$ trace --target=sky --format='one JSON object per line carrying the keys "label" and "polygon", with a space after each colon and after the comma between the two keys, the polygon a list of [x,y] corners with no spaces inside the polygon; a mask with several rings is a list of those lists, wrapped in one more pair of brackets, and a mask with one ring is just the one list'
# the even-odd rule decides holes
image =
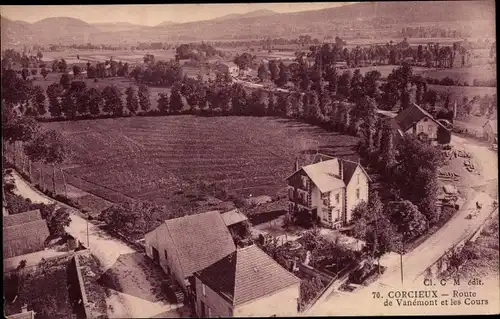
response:
{"label": "sky", "polygon": [[165,21],[188,22],[211,19],[233,13],[245,13],[257,10],[268,9],[281,13],[323,9],[340,6],[353,2],[321,2],[311,3],[303,2],[301,3],[277,3],[225,4],[173,4],[165,5],[159,4],[149,5],[65,5],[51,6],[47,5],[39,6],[34,5],[14,6],[0,6],[0,14],[8,19],[25,21],[31,23],[50,17],[70,17],[80,19],[90,23],[117,22],[126,22],[137,24],[153,26]]}

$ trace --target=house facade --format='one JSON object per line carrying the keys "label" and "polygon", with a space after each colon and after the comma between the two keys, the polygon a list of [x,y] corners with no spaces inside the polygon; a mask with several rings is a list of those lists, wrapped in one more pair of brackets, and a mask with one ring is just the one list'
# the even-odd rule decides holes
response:
{"label": "house facade", "polygon": [[312,219],[327,227],[334,228],[338,228],[348,224],[352,218],[352,211],[361,201],[368,201],[369,187],[370,178],[366,172],[359,163],[322,155],[315,160],[313,164],[299,168],[296,164],[296,171],[286,179],[288,184],[289,213],[292,218],[301,213],[306,213],[311,215]]}
{"label": "house facade", "polygon": [[205,268],[236,250],[233,239],[221,216],[220,212],[216,211],[212,211],[199,214],[181,217],[164,221],[159,227],[145,235],[145,245],[146,255],[161,267],[167,275],[172,275],[187,294],[190,295],[195,293],[193,273]]}
{"label": "house facade", "polygon": [[239,249],[205,269],[195,273],[196,291],[196,312],[199,317],[246,317],[297,316],[300,291],[300,280],[281,266],[257,246],[253,245]]}

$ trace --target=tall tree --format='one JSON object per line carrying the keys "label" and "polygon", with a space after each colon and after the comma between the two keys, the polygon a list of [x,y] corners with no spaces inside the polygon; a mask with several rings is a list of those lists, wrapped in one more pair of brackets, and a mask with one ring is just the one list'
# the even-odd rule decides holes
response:
{"label": "tall tree", "polygon": [[168,93],[164,92],[166,93],[159,93],[158,105],[158,109],[161,114],[168,114],[169,108],[170,108],[169,104],[169,100]]}
{"label": "tall tree", "polygon": [[149,87],[144,84],[140,84],[138,89],[138,93],[139,103],[140,108],[144,113],[148,112],[151,107],[150,95],[150,91]]}
{"label": "tall tree", "polygon": [[45,102],[46,98],[45,93],[42,87],[38,85],[37,85],[33,87],[32,104],[36,108],[37,114],[41,116],[45,115],[47,112],[45,105]]}
{"label": "tall tree", "polygon": [[278,64],[276,60],[270,60],[269,63],[269,68],[271,79],[271,81],[275,82],[276,81],[279,79],[279,74],[280,70]]}
{"label": "tall tree", "polygon": [[340,77],[338,82],[337,89],[337,95],[344,99],[348,99],[350,97],[351,91],[350,85],[351,83],[351,75],[350,71],[345,71]]}
{"label": "tall tree", "polygon": [[169,107],[170,107],[170,112],[175,114],[180,112],[183,108],[182,96],[181,95],[180,89],[178,86],[174,86],[171,91]]}
{"label": "tall tree", "polygon": [[390,213],[391,218],[392,222],[396,227],[399,234],[402,235],[404,241],[407,242],[421,235],[427,228],[427,221],[424,215],[419,212],[418,207],[411,203],[410,201],[404,200],[405,201],[394,202],[390,202],[387,209]]}
{"label": "tall tree", "polygon": [[102,97],[104,101],[103,112],[110,114],[114,116],[123,116],[123,109],[122,96],[121,98],[122,93],[118,87],[114,85],[106,86],[102,92]]}
{"label": "tall tree", "polygon": [[89,107],[89,113],[94,116],[96,116],[100,114],[101,110],[102,99],[101,97],[102,95],[100,91],[94,88],[90,88],[87,92]]}
{"label": "tall tree", "polygon": [[258,116],[262,116],[266,115],[266,112],[265,95],[263,90],[259,89],[252,92],[252,93],[249,100],[250,110],[250,115]]}
{"label": "tall tree", "polygon": [[126,96],[126,106],[130,113],[130,114],[135,115],[139,107],[139,100],[136,92],[133,86],[129,86],[126,90],[125,92]]}
{"label": "tall tree", "polygon": [[363,76],[360,71],[359,69],[356,69],[353,74],[350,84],[350,100],[354,102],[358,101],[364,96],[365,92],[363,85]]}
{"label": "tall tree", "polygon": [[70,88],[71,81],[69,75],[70,74],[65,73],[61,75],[60,82],[59,82],[61,85],[65,90]]}
{"label": "tall tree", "polygon": [[268,80],[270,76],[270,72],[266,64],[262,62],[258,69],[258,76],[261,82],[264,82]]}
{"label": "tall tree", "polygon": [[53,175],[52,179],[53,185],[53,192],[56,196],[56,187],[55,176],[56,172],[55,165],[63,162],[66,155],[66,149],[63,137],[58,131],[50,130],[41,132],[31,141],[26,145],[25,150],[28,156],[32,160],[52,165],[53,169]]}
{"label": "tall tree", "polygon": [[279,86],[283,86],[288,83],[290,76],[290,72],[283,62],[282,61],[279,65],[279,74],[278,78],[275,83]]}
{"label": "tall tree", "polygon": [[248,98],[246,92],[241,84],[237,83],[233,85],[232,90],[232,96],[231,100],[233,112],[236,115],[242,115],[247,114],[249,113],[248,108]]}
{"label": "tall tree", "polygon": [[379,82],[381,78],[381,74],[378,70],[374,70],[366,73],[363,79],[362,83],[362,87],[364,91],[365,94],[371,98],[378,100],[380,98],[380,94],[378,89],[379,85]]}
{"label": "tall tree", "polygon": [[57,118],[61,116],[62,114],[62,109],[59,98],[60,99],[61,98],[63,91],[63,86],[58,83],[53,83],[47,87],[47,94],[49,101],[49,111],[52,117]]}
{"label": "tall tree", "polygon": [[268,107],[267,114],[271,116],[277,115],[276,114],[276,100],[275,95],[271,90],[268,95]]}

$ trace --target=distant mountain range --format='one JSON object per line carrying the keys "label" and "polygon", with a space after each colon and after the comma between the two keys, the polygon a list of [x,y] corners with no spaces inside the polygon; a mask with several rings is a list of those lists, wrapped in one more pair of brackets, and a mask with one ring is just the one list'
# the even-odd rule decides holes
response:
{"label": "distant mountain range", "polygon": [[211,20],[216,21],[222,21],[234,19],[238,19],[251,18],[269,16],[274,15],[279,13],[276,12],[271,10],[263,9],[262,10],[258,10],[243,14],[231,14],[225,15]]}
{"label": "distant mountain range", "polygon": [[461,24],[479,20],[495,21],[495,1],[486,1],[411,1],[389,2],[366,2],[319,10],[288,13],[279,13],[269,10],[259,10],[243,14],[230,14],[210,20],[185,23],[176,23],[168,20],[153,27],[132,24],[127,22],[90,24],[81,20],[67,17],[47,18],[32,24],[21,21],[14,21],[1,17],[1,33],[3,45],[25,44],[73,44],[81,44],[90,42],[96,44],[136,43],[151,41],[191,41],[275,37],[293,37],[308,34],[338,35],[341,30],[353,30],[374,29],[382,24],[389,26],[396,23],[400,27],[409,24],[442,23],[456,22]]}

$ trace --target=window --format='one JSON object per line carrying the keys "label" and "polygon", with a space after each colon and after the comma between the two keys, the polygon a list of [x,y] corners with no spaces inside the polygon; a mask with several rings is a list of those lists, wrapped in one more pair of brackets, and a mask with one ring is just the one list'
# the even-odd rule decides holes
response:
{"label": "window", "polygon": [[358,172],[357,177],[357,184],[360,184],[360,175]]}
{"label": "window", "polygon": [[360,188],[356,189],[356,199],[359,199],[360,197],[360,189],[358,189]]}
{"label": "window", "polygon": [[428,126],[428,133],[432,133],[432,126]]}
{"label": "window", "polygon": [[340,202],[340,195],[338,192],[335,196],[336,203],[339,204]]}
{"label": "window", "polygon": [[205,296],[206,296],[206,288],[204,284],[202,284],[202,295]]}
{"label": "window", "polygon": [[418,132],[424,132],[424,126],[422,125],[418,125]]}
{"label": "window", "polygon": [[307,189],[308,181],[308,180],[307,176],[302,176],[302,185],[304,189]]}
{"label": "window", "polygon": [[289,199],[293,199],[293,189],[291,188],[289,188]]}

